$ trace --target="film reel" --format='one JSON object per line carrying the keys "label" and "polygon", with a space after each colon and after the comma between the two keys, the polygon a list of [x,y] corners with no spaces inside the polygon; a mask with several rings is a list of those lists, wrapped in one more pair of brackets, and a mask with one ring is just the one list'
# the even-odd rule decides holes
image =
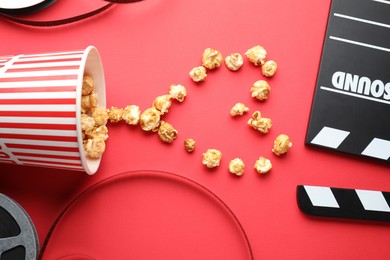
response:
{"label": "film reel", "polygon": [[13,200],[5,195],[0,194],[0,260],[35,260],[39,250],[39,242],[36,230],[29,216],[23,208]]}
{"label": "film reel", "polygon": [[0,0],[0,12],[7,14],[19,15],[26,14],[34,13],[46,8],[55,2],[57,0],[34,0],[20,1]]}

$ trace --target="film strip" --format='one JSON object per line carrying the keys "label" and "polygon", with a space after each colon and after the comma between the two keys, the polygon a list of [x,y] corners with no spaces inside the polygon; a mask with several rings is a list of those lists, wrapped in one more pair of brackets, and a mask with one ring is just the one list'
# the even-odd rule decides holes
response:
{"label": "film strip", "polygon": [[[38,21],[25,19],[19,16],[21,15],[28,14],[37,12],[50,6],[57,1],[55,0],[33,0],[29,1],[23,1],[23,3],[19,3],[19,5],[24,5],[20,7],[8,8],[0,7],[0,16],[16,23],[30,26],[45,27],[50,27],[63,25],[72,23],[83,20],[101,13],[117,4],[122,4],[139,2],[144,0],[102,0],[108,3],[101,7],[86,13],[79,15],[62,19],[57,20],[43,21]],[[31,2],[31,4],[27,3]]]}
{"label": "film strip", "polygon": [[362,220],[383,221],[390,222],[390,192],[377,191],[371,190],[351,189],[303,185],[297,185],[297,199],[298,205],[302,212],[310,215],[317,216],[354,219]]}
{"label": "film strip", "polygon": [[34,260],[37,258],[39,249],[39,241],[36,230],[30,218],[23,208],[10,198],[0,193],[0,260]]}
{"label": "film strip", "polygon": [[306,144],[384,161],[390,162],[390,122],[388,118],[390,111],[390,75],[387,70],[390,66],[390,1],[368,0],[333,0],[331,7],[317,81],[306,139]]}

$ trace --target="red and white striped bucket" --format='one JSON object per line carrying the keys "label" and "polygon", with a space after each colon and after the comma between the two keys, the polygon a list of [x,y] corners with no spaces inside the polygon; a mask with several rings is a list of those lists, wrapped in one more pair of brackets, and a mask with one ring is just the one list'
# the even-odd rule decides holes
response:
{"label": "red and white striped bucket", "polygon": [[99,53],[95,47],[89,45],[86,50],[25,55],[8,56],[0,57],[0,163],[47,167],[83,171],[89,174],[94,174],[99,167],[100,159],[90,159],[85,155],[80,124],[81,110],[81,91],[84,72],[94,78],[95,90],[98,95],[99,106],[106,106],[105,85],[104,74]]}

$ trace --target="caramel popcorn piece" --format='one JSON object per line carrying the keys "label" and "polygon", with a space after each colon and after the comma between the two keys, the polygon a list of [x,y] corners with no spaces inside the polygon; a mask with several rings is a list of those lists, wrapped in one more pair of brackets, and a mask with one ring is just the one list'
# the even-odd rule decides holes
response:
{"label": "caramel popcorn piece", "polygon": [[108,116],[109,121],[112,123],[116,123],[122,120],[122,116],[124,112],[124,110],[122,108],[112,107],[107,110]]}
{"label": "caramel popcorn piece", "polygon": [[197,66],[199,67],[194,67],[189,73],[190,76],[193,81],[196,82],[204,81],[207,76],[206,69],[206,68],[202,66]]}
{"label": "caramel popcorn piece", "polygon": [[152,107],[147,109],[140,115],[140,121],[139,121],[141,128],[145,131],[151,131],[155,132],[158,131],[158,128],[160,124],[160,113],[156,108]]}
{"label": "caramel popcorn piece", "polygon": [[98,103],[98,96],[96,92],[94,91],[92,91],[89,95],[83,96],[81,98],[81,107],[82,113],[87,113],[90,109],[95,108],[97,107]]}
{"label": "caramel popcorn piece", "polygon": [[230,115],[233,116],[243,115],[245,113],[249,111],[249,108],[247,107],[242,103],[236,103],[232,108],[230,111]]}
{"label": "caramel popcorn piece", "polygon": [[205,68],[209,69],[213,69],[219,67],[220,67],[221,64],[223,59],[221,52],[220,52],[217,50],[212,48],[208,48],[206,49],[205,49],[202,55],[202,64]]}
{"label": "caramel popcorn piece", "polygon": [[257,80],[252,86],[250,90],[251,92],[251,96],[258,99],[259,100],[266,100],[268,97],[269,93],[271,89],[268,83],[264,80]]}
{"label": "caramel popcorn piece", "polygon": [[245,165],[243,161],[239,158],[234,158],[236,159],[231,160],[228,167],[229,172],[238,176],[241,176],[244,172]]}
{"label": "caramel popcorn piece", "polygon": [[207,153],[203,153],[203,159],[202,163],[208,167],[208,168],[212,168],[216,167],[220,165],[220,161],[222,158],[222,154],[219,150],[215,149],[209,149],[205,152]]}
{"label": "caramel popcorn piece", "polygon": [[95,88],[94,85],[94,81],[92,77],[88,75],[84,75],[83,77],[82,90],[82,95],[85,96],[89,95]]}
{"label": "caramel popcorn piece", "polygon": [[172,125],[164,121],[161,121],[158,129],[158,133],[160,140],[167,143],[171,143],[176,139],[178,132],[176,129],[174,129]]}
{"label": "caramel popcorn piece", "polygon": [[270,160],[263,157],[259,157],[258,161],[257,159],[254,165],[255,170],[260,174],[262,174],[266,173],[272,169],[272,165]]}
{"label": "caramel popcorn piece", "polygon": [[93,129],[85,131],[85,134],[88,139],[98,138],[104,140],[102,141],[106,141],[108,138],[108,129],[105,125],[101,125],[99,126],[93,128]]}
{"label": "caramel popcorn piece", "polygon": [[236,71],[242,67],[243,63],[243,59],[241,55],[242,54],[236,53],[232,53],[234,54],[231,54],[225,58],[225,64],[228,69],[232,71]]}
{"label": "caramel popcorn piece", "polygon": [[272,123],[271,119],[262,117],[260,111],[256,111],[252,114],[252,118],[247,121],[248,125],[264,134],[268,133],[271,127],[272,127]]}
{"label": "caramel popcorn piece", "polygon": [[84,131],[92,130],[95,126],[95,121],[93,117],[91,117],[86,114],[81,114],[80,123],[81,121],[81,130]]}
{"label": "caramel popcorn piece", "polygon": [[154,100],[153,105],[157,110],[159,110],[161,115],[168,112],[168,110],[171,106],[171,95],[161,95],[163,96],[159,96]]}
{"label": "caramel popcorn piece", "polygon": [[263,64],[261,70],[262,68],[262,74],[266,77],[272,77],[275,73],[277,69],[277,63],[271,59]]}
{"label": "caramel popcorn piece", "polygon": [[272,150],[275,154],[279,156],[285,153],[292,147],[292,143],[287,135],[283,134],[281,134],[275,139],[274,144],[274,146]]}
{"label": "caramel popcorn piece", "polygon": [[84,148],[88,156],[93,159],[99,158],[101,157],[105,150],[105,142],[103,139],[99,138],[95,138],[91,139],[87,139],[84,143]]}
{"label": "caramel popcorn piece", "polygon": [[141,112],[139,106],[135,105],[130,105],[128,106],[127,106],[123,109],[122,120],[124,120],[127,124],[132,125],[137,125],[140,119],[140,116]]}
{"label": "caramel popcorn piece", "polygon": [[104,125],[106,124],[109,117],[107,111],[108,110],[104,107],[97,107],[92,109],[91,110],[91,114],[93,118],[95,121],[95,125],[97,126]]}
{"label": "caramel popcorn piece", "polygon": [[267,57],[267,51],[261,46],[257,45],[247,50],[245,54],[249,60],[251,62],[255,65],[257,66],[262,65],[265,63],[266,55]]}
{"label": "caramel popcorn piece", "polygon": [[184,142],[184,146],[186,151],[190,153],[194,151],[195,149],[195,144],[196,144],[195,140],[191,138],[187,138]]}
{"label": "caramel popcorn piece", "polygon": [[169,93],[170,96],[180,102],[183,102],[187,94],[186,88],[182,85],[178,84],[174,84],[170,86]]}

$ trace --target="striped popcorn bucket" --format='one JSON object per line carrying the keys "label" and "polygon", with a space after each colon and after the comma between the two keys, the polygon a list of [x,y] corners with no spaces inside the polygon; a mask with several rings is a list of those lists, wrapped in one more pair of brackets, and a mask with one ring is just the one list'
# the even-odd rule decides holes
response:
{"label": "striped popcorn bucket", "polygon": [[95,90],[99,98],[99,106],[106,106],[104,73],[99,54],[95,47],[89,46],[85,50],[26,55],[6,56],[0,57],[0,163],[46,167],[79,171],[83,171],[89,174],[94,174],[99,167],[100,159],[90,159],[85,155],[80,124],[81,110],[81,92],[84,73],[91,75],[95,82]]}

